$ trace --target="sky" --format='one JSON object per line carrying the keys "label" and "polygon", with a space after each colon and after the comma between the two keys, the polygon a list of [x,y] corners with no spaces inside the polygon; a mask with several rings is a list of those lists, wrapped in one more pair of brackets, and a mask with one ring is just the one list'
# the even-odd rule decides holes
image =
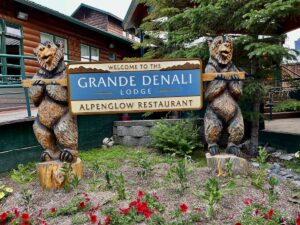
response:
{"label": "sky", "polygon": [[[131,0],[31,0],[33,1],[47,7],[68,15],[71,15],[80,4],[80,3],[84,3],[98,8],[109,12],[123,19],[125,16],[131,2]],[[289,33],[285,43],[285,47],[294,48],[295,46],[294,41],[300,38],[300,28]]]}

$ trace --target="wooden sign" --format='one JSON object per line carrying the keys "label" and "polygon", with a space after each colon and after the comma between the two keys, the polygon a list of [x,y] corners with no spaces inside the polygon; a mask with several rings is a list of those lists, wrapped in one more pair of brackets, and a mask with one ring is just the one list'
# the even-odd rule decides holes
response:
{"label": "wooden sign", "polygon": [[68,72],[69,103],[71,114],[97,114],[160,111],[194,110],[202,108],[202,88],[201,73],[202,65],[200,59],[183,59],[181,60],[167,60],[128,62],[92,63],[72,63],[68,65],[67,74]]}
{"label": "wooden sign", "polygon": [[[68,87],[69,94],[69,104],[71,113],[76,115],[85,114],[98,114],[121,113],[169,111],[198,110],[202,108],[203,102],[203,94],[202,83],[206,81],[212,81],[220,73],[202,73],[202,63],[200,59],[171,59],[169,60],[159,60],[137,61],[133,62],[129,61],[123,61],[91,63],[69,63],[67,69],[68,79],[41,79],[44,84],[56,84]],[[223,72],[222,74],[229,79],[231,75],[237,74],[241,80],[245,79],[245,72]],[[27,88],[33,85],[36,80],[32,79],[28,80],[23,80],[23,87]]]}

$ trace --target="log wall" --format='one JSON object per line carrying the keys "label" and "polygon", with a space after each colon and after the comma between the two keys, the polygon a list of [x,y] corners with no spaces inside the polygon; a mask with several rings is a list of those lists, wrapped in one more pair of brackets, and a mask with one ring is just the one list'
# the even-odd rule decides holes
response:
{"label": "log wall", "polygon": [[[112,51],[116,52],[117,60],[121,60],[125,57],[137,57],[139,53],[131,48],[131,45],[113,38],[109,38],[99,33],[54,16],[40,11],[27,6],[22,5],[11,0],[2,0],[0,3],[0,19],[22,26],[24,36],[23,43],[24,55],[33,55],[33,49],[37,46],[40,41],[40,33],[43,32],[62,37],[68,39],[69,59],[72,60],[80,60],[80,44],[86,44],[100,49],[100,61],[108,60],[108,52]],[[38,62],[31,60],[25,60],[25,68],[27,76],[32,76],[38,70]],[[28,21],[18,20],[16,17],[18,11],[28,13]],[[110,42],[114,44],[114,49],[109,49]]]}

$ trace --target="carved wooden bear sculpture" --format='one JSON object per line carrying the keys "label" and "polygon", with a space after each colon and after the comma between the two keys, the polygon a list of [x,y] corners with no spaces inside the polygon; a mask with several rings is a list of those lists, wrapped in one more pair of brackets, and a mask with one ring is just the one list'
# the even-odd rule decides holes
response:
{"label": "carved wooden bear sculpture", "polygon": [[33,126],[35,135],[38,141],[44,149],[44,151],[41,156],[41,161],[47,161],[59,159],[62,161],[66,161],[71,162],[76,161],[77,155],[78,140],[77,121],[69,112],[67,100],[67,88],[56,84],[50,84],[46,85],[41,79],[66,79],[65,67],[64,58],[63,43],[61,42],[54,43],[50,42],[46,42],[39,45],[34,51],[35,54],[41,67],[40,68],[33,78],[37,80],[29,90],[30,97],[35,106],[38,107],[38,114]]}
{"label": "carved wooden bear sculpture", "polygon": [[208,149],[212,156],[220,153],[219,150],[218,141],[223,129],[227,128],[229,135],[227,150],[227,153],[231,154],[240,155],[240,150],[238,146],[243,138],[244,132],[244,125],[241,111],[236,101],[242,93],[242,83],[237,75],[233,75],[227,80],[221,72],[228,72],[239,71],[232,62],[233,46],[231,39],[226,36],[219,36],[209,41],[210,57],[207,65],[205,69],[205,73],[221,73],[215,79],[207,84],[205,95],[205,99],[208,103],[204,119],[205,133],[205,137],[208,144]]}

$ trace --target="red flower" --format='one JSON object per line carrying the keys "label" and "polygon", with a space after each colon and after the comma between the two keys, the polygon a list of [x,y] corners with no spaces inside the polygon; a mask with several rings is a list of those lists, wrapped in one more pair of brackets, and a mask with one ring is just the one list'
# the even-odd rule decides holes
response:
{"label": "red flower", "polygon": [[79,203],[79,207],[82,208],[86,207],[85,206],[85,203],[83,201]]}
{"label": "red flower", "polygon": [[85,201],[88,202],[90,201],[90,198],[85,198]]}
{"label": "red flower", "polygon": [[90,218],[91,223],[96,223],[97,221],[97,216],[92,214],[91,213]]}
{"label": "red flower", "polygon": [[300,225],[300,213],[298,213],[296,220],[296,225]]}
{"label": "red flower", "polygon": [[29,221],[25,221],[21,223],[19,224],[21,225],[30,225],[30,222]]}
{"label": "red flower", "polygon": [[243,200],[244,204],[249,205],[251,205],[253,202],[254,201],[250,198],[246,198]]}
{"label": "red flower", "polygon": [[138,193],[138,198],[140,198],[144,196],[144,192],[140,191]]}
{"label": "red flower", "polygon": [[54,207],[50,209],[51,213],[55,213],[56,211],[56,207],[55,209]]}
{"label": "red flower", "polygon": [[108,225],[111,219],[110,216],[106,216],[105,221],[105,225]]}
{"label": "red flower", "polygon": [[270,218],[274,215],[274,211],[275,210],[271,209],[268,214],[268,217]]}
{"label": "red flower", "polygon": [[188,206],[184,203],[180,205],[181,212],[185,213],[186,211],[187,213]]}
{"label": "red flower", "polygon": [[135,201],[131,202],[130,201],[129,206],[132,207],[137,205],[137,202]]}
{"label": "red flower", "polygon": [[126,208],[122,209],[120,208],[121,215],[122,214],[129,214],[130,208]]}
{"label": "red flower", "polygon": [[243,225],[241,223],[237,223],[234,225]]}
{"label": "red flower", "polygon": [[296,220],[296,225],[300,225],[300,218],[299,216]]}
{"label": "red flower", "polygon": [[23,221],[28,221],[29,217],[30,216],[26,213],[24,213],[24,215],[23,213],[21,217]]}
{"label": "red flower", "polygon": [[151,213],[149,209],[147,209],[149,208],[145,209],[143,213],[144,213],[144,217],[147,219],[148,218],[151,216]]}
{"label": "red flower", "polygon": [[1,221],[5,221],[7,218],[7,213],[6,212],[2,212],[4,213],[0,214],[0,219]]}
{"label": "red flower", "polygon": [[100,207],[99,202],[96,207],[90,209],[91,212],[96,212]]}
{"label": "red flower", "polygon": [[19,217],[19,213],[20,214],[17,208],[14,208],[12,209],[16,217]]}
{"label": "red flower", "polygon": [[139,204],[138,203],[136,207],[137,211],[137,212],[142,213],[147,209],[148,209],[147,202],[143,202]]}
{"label": "red flower", "polygon": [[255,211],[255,212],[256,217],[259,213],[259,210],[257,208]]}

